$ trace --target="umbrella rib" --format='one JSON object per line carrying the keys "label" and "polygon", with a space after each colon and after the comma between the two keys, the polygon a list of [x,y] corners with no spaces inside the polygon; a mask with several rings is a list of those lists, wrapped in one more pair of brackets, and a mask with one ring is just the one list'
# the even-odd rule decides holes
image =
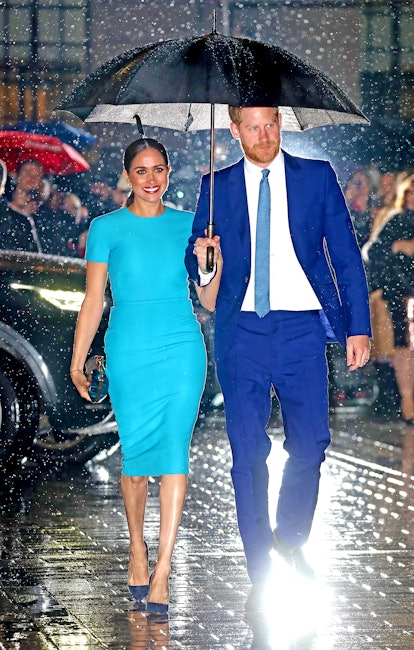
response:
{"label": "umbrella rib", "polygon": [[190,128],[193,122],[194,122],[194,118],[191,112],[192,104],[190,103],[189,105],[187,119],[184,125],[184,131],[187,132]]}

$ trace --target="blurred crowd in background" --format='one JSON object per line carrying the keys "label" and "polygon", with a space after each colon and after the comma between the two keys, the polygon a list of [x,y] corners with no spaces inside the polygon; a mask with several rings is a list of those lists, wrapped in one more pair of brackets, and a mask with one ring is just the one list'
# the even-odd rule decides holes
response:
{"label": "blurred crowd in background", "polygon": [[[380,394],[377,404],[378,413],[397,415],[410,423],[414,422],[414,201],[414,167],[400,170],[380,171],[376,164],[356,169],[343,184],[343,190],[352,218],[357,238],[363,254],[370,290],[373,332],[372,361]],[[111,181],[103,175],[94,171],[62,177],[45,176],[42,166],[38,161],[30,159],[22,162],[14,174],[9,174],[2,163],[3,194],[0,198],[0,248],[4,250],[30,251],[62,256],[83,257],[89,224],[94,217],[114,210],[122,206],[130,190],[122,173]],[[199,172],[194,170],[194,196],[199,182]],[[340,392],[333,381],[331,390],[336,391],[336,400],[340,403]],[[177,205],[186,209],[194,209],[194,205]]]}
{"label": "blurred crowd in background", "polygon": [[[112,180],[99,173],[89,172],[63,177],[45,176],[41,164],[34,159],[22,161],[16,173],[10,174],[2,162],[5,185],[1,203],[1,221],[2,225],[0,245],[2,249],[34,251],[52,254],[83,257],[87,230],[92,218],[118,208],[123,204],[130,190],[123,174]],[[355,170],[343,185],[344,192],[353,221],[359,245],[362,249],[367,242],[371,243],[377,239],[383,227],[395,213],[404,211],[405,205],[401,198],[401,185],[408,178],[414,175],[414,168],[397,171],[380,172],[375,165]],[[199,179],[194,171],[194,185],[197,190]],[[196,206],[183,206],[191,211]],[[368,263],[368,253],[364,259]]]}
{"label": "blurred crowd in background", "polygon": [[87,232],[92,218],[117,209],[122,205],[129,191],[125,178],[122,174],[114,186],[93,178],[89,173],[75,175],[64,177],[48,177],[44,175],[42,166],[37,160],[27,159],[21,163],[13,176],[8,173],[0,206],[1,249],[38,252],[55,255],[84,257]]}
{"label": "blurred crowd in background", "polygon": [[[370,291],[371,314],[373,331],[372,350],[372,360],[376,368],[376,377],[380,392],[379,406],[385,414],[394,413],[399,409],[399,414],[404,422],[414,424],[414,229],[414,167],[396,172],[378,173],[374,167],[356,171],[349,180],[345,188],[345,193],[366,268]],[[396,383],[400,404],[395,398],[394,382]]]}

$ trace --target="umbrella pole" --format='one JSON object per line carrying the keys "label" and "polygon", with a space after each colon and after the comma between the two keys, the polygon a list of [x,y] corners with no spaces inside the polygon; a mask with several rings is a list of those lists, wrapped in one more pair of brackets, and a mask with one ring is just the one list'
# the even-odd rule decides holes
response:
{"label": "umbrella pole", "polygon": [[[211,104],[211,116],[210,139],[210,183],[209,206],[209,219],[207,223],[207,235],[209,238],[213,238],[215,233],[214,230],[214,160],[215,141],[215,108],[214,104]],[[214,248],[210,246],[207,249],[207,271],[210,272],[214,269]]]}

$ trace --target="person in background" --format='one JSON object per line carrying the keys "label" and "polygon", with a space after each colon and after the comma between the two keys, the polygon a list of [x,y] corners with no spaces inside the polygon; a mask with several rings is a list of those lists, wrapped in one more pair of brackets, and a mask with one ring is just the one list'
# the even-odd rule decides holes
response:
{"label": "person in background", "polygon": [[89,183],[89,195],[84,203],[88,209],[89,214],[91,218],[114,210],[119,208],[119,204],[115,203],[112,196],[113,188],[108,183],[103,180],[95,180]]}
{"label": "person in background", "polygon": [[65,192],[61,190],[54,184],[52,184],[50,192],[48,197],[45,203],[48,209],[55,213],[61,210],[63,201],[65,196]]}
{"label": "person in background", "polygon": [[395,198],[395,194],[397,178],[397,172],[393,171],[385,171],[380,175],[376,190],[375,197],[381,206],[385,206],[389,205],[391,201]]}
{"label": "person in background", "polygon": [[[18,166],[15,179],[14,188],[12,191],[9,204],[12,209],[24,214],[33,214],[43,202],[42,191],[44,188],[44,169],[39,161],[32,159],[26,159]],[[32,208],[34,203],[38,204],[35,210]]]}
{"label": "person in background", "polygon": [[376,240],[383,227],[388,221],[391,215],[395,209],[395,205],[400,186],[406,179],[414,174],[414,168],[403,170],[395,174],[393,187],[391,184],[389,179],[391,174],[389,173],[385,175],[388,179],[385,184],[387,188],[387,194],[382,193],[384,197],[382,204],[373,218],[371,232],[367,243],[363,248],[363,258],[369,250],[371,243]]}
{"label": "person in background", "polygon": [[37,191],[41,193],[43,181],[45,176],[43,165],[37,160],[28,158],[19,163],[17,167],[16,174],[14,182],[14,186],[10,200],[11,202],[16,201],[17,207],[24,208],[24,201],[29,191]]}
{"label": "person in background", "polygon": [[[399,399],[399,392],[396,382],[394,366],[394,354],[395,350],[393,326],[387,304],[383,297],[382,289],[370,290],[370,300],[371,318],[373,334],[371,356],[372,362],[375,369],[375,377],[378,388],[378,395],[373,406],[375,414],[384,417],[394,416]],[[405,170],[398,172],[385,172],[380,179],[376,196],[377,206],[371,206],[372,226],[368,241],[362,246],[362,254],[369,277],[370,272],[369,251],[372,244],[377,238],[393,210],[399,186],[405,179],[414,174],[414,170]]]}
{"label": "person in background", "polygon": [[131,189],[124,175],[121,175],[118,180],[115,188],[112,189],[112,201],[119,207],[123,206]]}
{"label": "person in background", "polygon": [[[65,194],[65,198],[62,205],[62,209],[65,214],[64,219],[66,223],[70,223],[69,228],[71,232],[68,243],[73,254],[79,257],[84,257],[88,230],[92,217],[89,211],[90,207],[94,203],[93,196],[83,187],[79,185],[80,194],[69,191]],[[94,205],[93,213],[96,217],[95,207]]]}
{"label": "person in background", "polygon": [[[356,370],[367,363],[369,356],[370,321],[366,278],[352,223],[336,175],[328,162],[291,156],[280,148],[282,118],[277,107],[230,107],[231,133],[240,142],[244,155],[237,163],[215,173],[214,238],[204,237],[209,214],[209,176],[203,176],[192,233],[186,253],[186,264],[190,277],[195,281],[202,306],[216,311],[215,332],[215,356],[219,381],[223,392],[227,429],[233,455],[232,473],[238,521],[252,587],[246,603],[246,615],[252,616],[265,610],[266,585],[272,566],[270,552],[273,548],[296,570],[309,578],[314,575],[301,549],[309,537],[317,500],[321,464],[330,441],[328,422],[328,387],[326,357],[326,340],[336,339],[345,346],[349,370]],[[276,528],[272,531],[269,515],[267,458],[272,444],[265,428],[270,417],[272,389],[280,402],[285,435],[284,448],[288,452],[276,512]],[[222,249],[223,262],[209,273],[206,264],[206,247],[213,247],[217,256]]]}
{"label": "person in background", "polygon": [[371,215],[370,206],[373,195],[373,189],[369,175],[361,170],[358,170],[352,175],[347,184],[344,194],[355,230],[358,243],[360,247],[368,240],[371,227]]}
{"label": "person in background", "polygon": [[84,256],[86,239],[88,230],[89,217],[88,210],[82,203],[79,197],[73,193],[68,193],[63,196],[62,201],[61,208],[55,216],[58,232],[60,232],[60,241],[62,246],[62,250],[61,254],[82,257]]}
{"label": "person in background", "polygon": [[4,195],[8,174],[6,165],[3,160],[0,160],[0,206],[5,205],[5,200]]}
{"label": "person in background", "polygon": [[[33,252],[42,252],[42,246],[35,222],[35,217],[42,200],[40,192],[43,178],[43,166],[36,161],[27,159],[18,168],[15,186],[12,192],[10,201],[3,199],[1,207],[0,232],[0,245],[2,249]],[[4,172],[5,167],[3,163],[3,174]]]}
{"label": "person in background", "polygon": [[84,251],[84,243],[79,243],[81,235],[87,233],[88,223],[88,210],[81,202],[78,196],[72,193],[61,192],[49,186],[51,191],[47,194],[43,194],[44,202],[39,205],[34,216],[37,230],[40,239],[43,253],[54,255],[76,257],[83,257]]}
{"label": "person in background", "polygon": [[[204,385],[206,370],[206,354],[201,332],[189,298],[187,274],[184,263],[185,248],[191,232],[193,214],[164,206],[162,198],[168,186],[170,167],[167,153],[163,145],[152,139],[144,138],[133,142],[125,149],[124,160],[125,175],[132,188],[125,207],[92,220],[88,235],[86,252],[87,270],[86,293],[77,324],[70,375],[81,396],[88,400],[90,382],[84,372],[85,361],[102,316],[105,285],[109,274],[113,299],[109,325],[105,338],[105,346],[109,392],[118,425],[122,454],[121,486],[130,534],[130,557],[128,585],[134,599],[151,614],[165,616],[168,612],[169,591],[168,586],[173,551],[186,493],[189,464],[189,447]],[[149,476],[160,476],[160,528],[157,561],[150,581],[148,567],[148,548],[144,538],[144,518]]]}
{"label": "person in background", "polygon": [[39,191],[32,190],[32,194],[38,204],[33,216],[41,244],[42,252],[48,254],[59,254],[60,252],[62,234],[55,220],[55,213],[49,208],[49,200],[52,190],[52,184],[46,179],[42,179],[39,187]]}
{"label": "person in background", "polygon": [[404,422],[414,425],[414,314],[409,314],[413,307],[414,289],[414,175],[411,175],[399,184],[395,201],[380,229],[377,230],[366,251],[369,260],[370,282],[372,292],[380,290],[388,308],[392,323],[394,343],[393,365],[401,402],[401,416]]}

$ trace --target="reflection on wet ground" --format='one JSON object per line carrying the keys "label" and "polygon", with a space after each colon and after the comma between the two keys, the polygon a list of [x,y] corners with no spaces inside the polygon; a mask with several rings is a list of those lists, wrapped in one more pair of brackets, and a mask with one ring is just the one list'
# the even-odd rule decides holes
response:
{"label": "reflection on wet ground", "polygon": [[[303,583],[276,560],[268,596],[269,612],[249,625],[243,620],[244,604],[249,588],[236,522],[230,476],[230,455],[221,411],[201,417],[193,441],[189,491],[173,565],[169,624],[149,620],[142,612],[134,611],[126,586],[128,534],[119,489],[119,449],[82,467],[61,471],[28,467],[3,482],[0,533],[0,650],[126,649],[257,650],[362,650],[414,649],[414,427],[404,427],[401,423],[375,422],[352,413],[332,420],[334,440],[323,469],[320,499],[307,555],[318,575],[315,583]],[[146,534],[153,562],[157,540],[158,516],[157,500],[158,482],[153,480],[150,487]],[[283,460],[281,430],[276,419],[271,427],[274,443],[270,461],[275,476],[271,492],[276,492]]]}

